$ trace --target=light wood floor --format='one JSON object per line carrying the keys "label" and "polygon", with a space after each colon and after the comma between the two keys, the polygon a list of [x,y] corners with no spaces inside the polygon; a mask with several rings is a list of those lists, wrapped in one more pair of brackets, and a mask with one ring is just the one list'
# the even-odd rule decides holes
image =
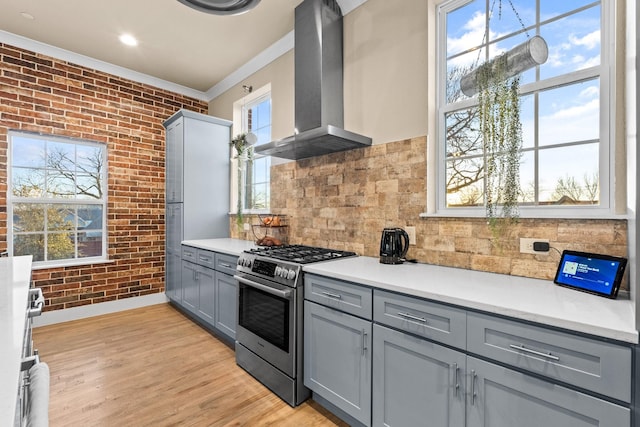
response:
{"label": "light wood floor", "polygon": [[166,303],[138,309],[34,329],[34,342],[42,360],[48,363],[51,373],[50,426],[266,426],[347,426],[311,400],[295,408],[290,407],[243,370],[235,365],[234,351]]}

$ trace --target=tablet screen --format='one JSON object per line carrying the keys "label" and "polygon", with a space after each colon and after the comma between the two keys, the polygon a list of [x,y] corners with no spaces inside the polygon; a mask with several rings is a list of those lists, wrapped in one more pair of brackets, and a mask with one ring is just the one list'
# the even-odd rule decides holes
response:
{"label": "tablet screen", "polygon": [[601,295],[611,297],[615,297],[619,288],[627,261],[625,258],[616,257],[572,251],[564,251],[555,277],[554,283]]}

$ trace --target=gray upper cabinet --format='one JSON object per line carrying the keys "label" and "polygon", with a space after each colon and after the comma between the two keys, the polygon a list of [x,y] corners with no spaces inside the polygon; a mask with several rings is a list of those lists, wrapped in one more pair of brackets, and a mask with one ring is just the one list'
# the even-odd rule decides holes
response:
{"label": "gray upper cabinet", "polygon": [[469,394],[467,398],[467,427],[539,427],[543,426],[556,427],[615,427],[630,426],[630,410],[624,407],[503,367],[468,356],[467,361],[467,389]]}
{"label": "gray upper cabinet", "polygon": [[465,427],[465,354],[412,335],[390,329],[376,324],[373,328],[373,426],[409,427],[425,425],[431,427]]}
{"label": "gray upper cabinet", "polygon": [[229,231],[229,147],[231,122],[181,109],[165,121],[166,135],[166,159],[165,163],[166,191],[166,209],[165,213],[166,235],[165,282],[167,295],[172,301],[180,303],[181,299],[176,296],[181,293],[177,290],[182,288],[180,266],[172,257],[180,253],[180,245],[183,240],[229,237]]}
{"label": "gray upper cabinet", "polygon": [[372,325],[370,321],[327,307],[305,300],[304,305],[304,385],[358,421],[368,426],[371,422],[371,339]]}

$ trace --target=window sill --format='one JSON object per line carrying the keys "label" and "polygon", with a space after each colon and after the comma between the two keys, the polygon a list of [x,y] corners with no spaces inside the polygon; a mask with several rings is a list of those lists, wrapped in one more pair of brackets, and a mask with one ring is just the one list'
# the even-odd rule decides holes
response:
{"label": "window sill", "polygon": [[89,265],[106,264],[110,264],[115,262],[114,260],[98,259],[93,259],[91,260],[76,260],[70,261],[48,262],[34,262],[32,266],[32,270],[40,270],[57,268],[70,267],[76,267]]}
{"label": "window sill", "polygon": [[[521,211],[519,217],[522,219],[567,219],[578,220],[582,219],[587,220],[591,219],[598,220],[627,220],[633,217],[631,214],[617,214],[604,211],[582,212],[531,212]],[[454,218],[458,219],[462,218],[475,219],[479,219],[486,218],[484,211],[480,212],[475,212],[467,210],[461,212],[451,212],[453,211],[428,213],[424,212],[419,215],[420,218]]]}

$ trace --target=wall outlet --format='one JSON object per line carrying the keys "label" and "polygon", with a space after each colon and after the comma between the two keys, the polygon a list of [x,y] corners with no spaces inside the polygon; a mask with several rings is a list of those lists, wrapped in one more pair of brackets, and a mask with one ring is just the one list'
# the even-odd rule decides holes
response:
{"label": "wall outlet", "polygon": [[520,238],[520,253],[539,254],[548,254],[550,251],[535,251],[533,248],[534,243],[538,242],[549,243],[549,239],[535,238]]}
{"label": "wall outlet", "polygon": [[249,231],[251,227],[252,226],[248,223],[244,223],[243,226],[243,230],[245,231]]}
{"label": "wall outlet", "polygon": [[409,237],[409,244],[412,245],[416,245],[416,228],[413,226],[408,226],[410,227],[405,227],[405,231],[406,231]]}

